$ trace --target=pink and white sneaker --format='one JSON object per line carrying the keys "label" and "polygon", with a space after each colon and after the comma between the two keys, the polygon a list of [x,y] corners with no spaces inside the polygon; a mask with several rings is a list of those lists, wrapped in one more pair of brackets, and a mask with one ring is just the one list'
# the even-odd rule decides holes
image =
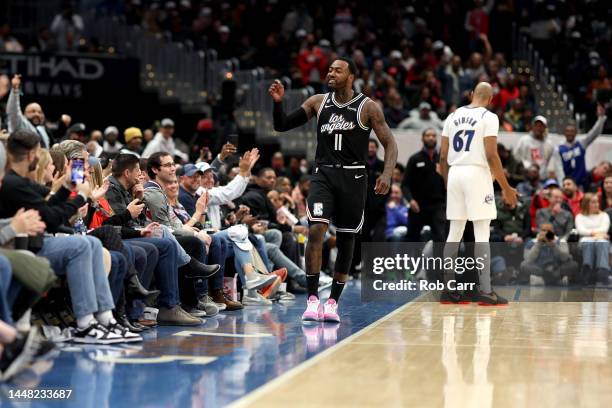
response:
{"label": "pink and white sneaker", "polygon": [[338,314],[338,305],[334,299],[328,299],[324,306],[323,321],[328,322],[333,322],[340,323],[340,318]]}
{"label": "pink and white sneaker", "polygon": [[321,305],[319,300],[316,296],[312,295],[307,299],[307,307],[305,311],[302,316],[302,322],[318,322],[323,320],[323,314]]}

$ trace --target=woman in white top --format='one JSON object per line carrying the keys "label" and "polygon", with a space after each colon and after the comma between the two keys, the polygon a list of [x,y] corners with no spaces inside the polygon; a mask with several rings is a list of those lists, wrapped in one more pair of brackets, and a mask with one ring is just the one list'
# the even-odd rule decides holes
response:
{"label": "woman in white top", "polygon": [[[576,216],[575,225],[580,236],[580,247],[582,252],[583,262],[583,277],[586,283],[591,283],[594,279],[607,285],[610,268],[609,256],[610,250],[610,238],[608,234],[610,226],[610,218],[605,212],[601,211],[597,195],[592,193],[586,193],[581,202],[581,212]],[[594,268],[596,273],[591,281],[591,273]]]}

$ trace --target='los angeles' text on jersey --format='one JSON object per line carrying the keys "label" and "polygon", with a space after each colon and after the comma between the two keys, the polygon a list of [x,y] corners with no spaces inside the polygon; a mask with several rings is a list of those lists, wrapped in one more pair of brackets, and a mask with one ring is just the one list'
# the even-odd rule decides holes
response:
{"label": "'los angeles' text on jersey", "polygon": [[360,93],[346,103],[341,104],[336,101],[333,92],[325,94],[317,114],[317,141],[316,164],[339,164],[344,166],[359,165],[365,165],[367,160],[368,142],[371,129],[362,122],[361,113],[365,104],[369,98]]}

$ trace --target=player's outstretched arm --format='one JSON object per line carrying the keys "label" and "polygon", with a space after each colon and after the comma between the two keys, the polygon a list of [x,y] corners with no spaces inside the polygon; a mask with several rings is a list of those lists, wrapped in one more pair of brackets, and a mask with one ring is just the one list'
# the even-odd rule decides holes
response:
{"label": "player's outstretched arm", "polygon": [[396,164],[398,153],[398,148],[394,137],[384,118],[384,114],[379,106],[374,101],[368,101],[365,106],[366,119],[365,123],[369,123],[384,149],[384,168],[383,172],[376,181],[375,192],[382,195],[387,194],[390,188],[392,174]]}
{"label": "player's outstretched arm", "polygon": [[321,103],[322,95],[315,95],[310,97],[303,103],[301,107],[287,115],[284,111],[282,101],[284,94],[284,87],[279,80],[275,80],[269,89],[269,93],[274,102],[273,113],[273,124],[275,130],[281,132],[293,129],[303,125],[316,113],[318,105]]}
{"label": "player's outstretched arm", "polygon": [[484,146],[487,159],[490,169],[501,188],[503,200],[512,207],[516,206],[518,199],[518,193],[515,189],[511,187],[505,175],[503,167],[497,149],[497,137],[489,136],[484,138]]}

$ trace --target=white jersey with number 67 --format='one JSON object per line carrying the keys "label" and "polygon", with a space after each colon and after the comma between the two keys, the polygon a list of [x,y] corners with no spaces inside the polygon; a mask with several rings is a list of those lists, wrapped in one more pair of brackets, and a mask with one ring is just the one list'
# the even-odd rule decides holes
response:
{"label": "white jersey with number 67", "polygon": [[441,136],[449,138],[448,162],[449,166],[466,165],[473,165],[477,166],[488,167],[484,144],[484,137],[489,136],[497,136],[499,128],[499,121],[497,116],[483,107],[473,107],[465,106],[459,108],[447,117]]}

